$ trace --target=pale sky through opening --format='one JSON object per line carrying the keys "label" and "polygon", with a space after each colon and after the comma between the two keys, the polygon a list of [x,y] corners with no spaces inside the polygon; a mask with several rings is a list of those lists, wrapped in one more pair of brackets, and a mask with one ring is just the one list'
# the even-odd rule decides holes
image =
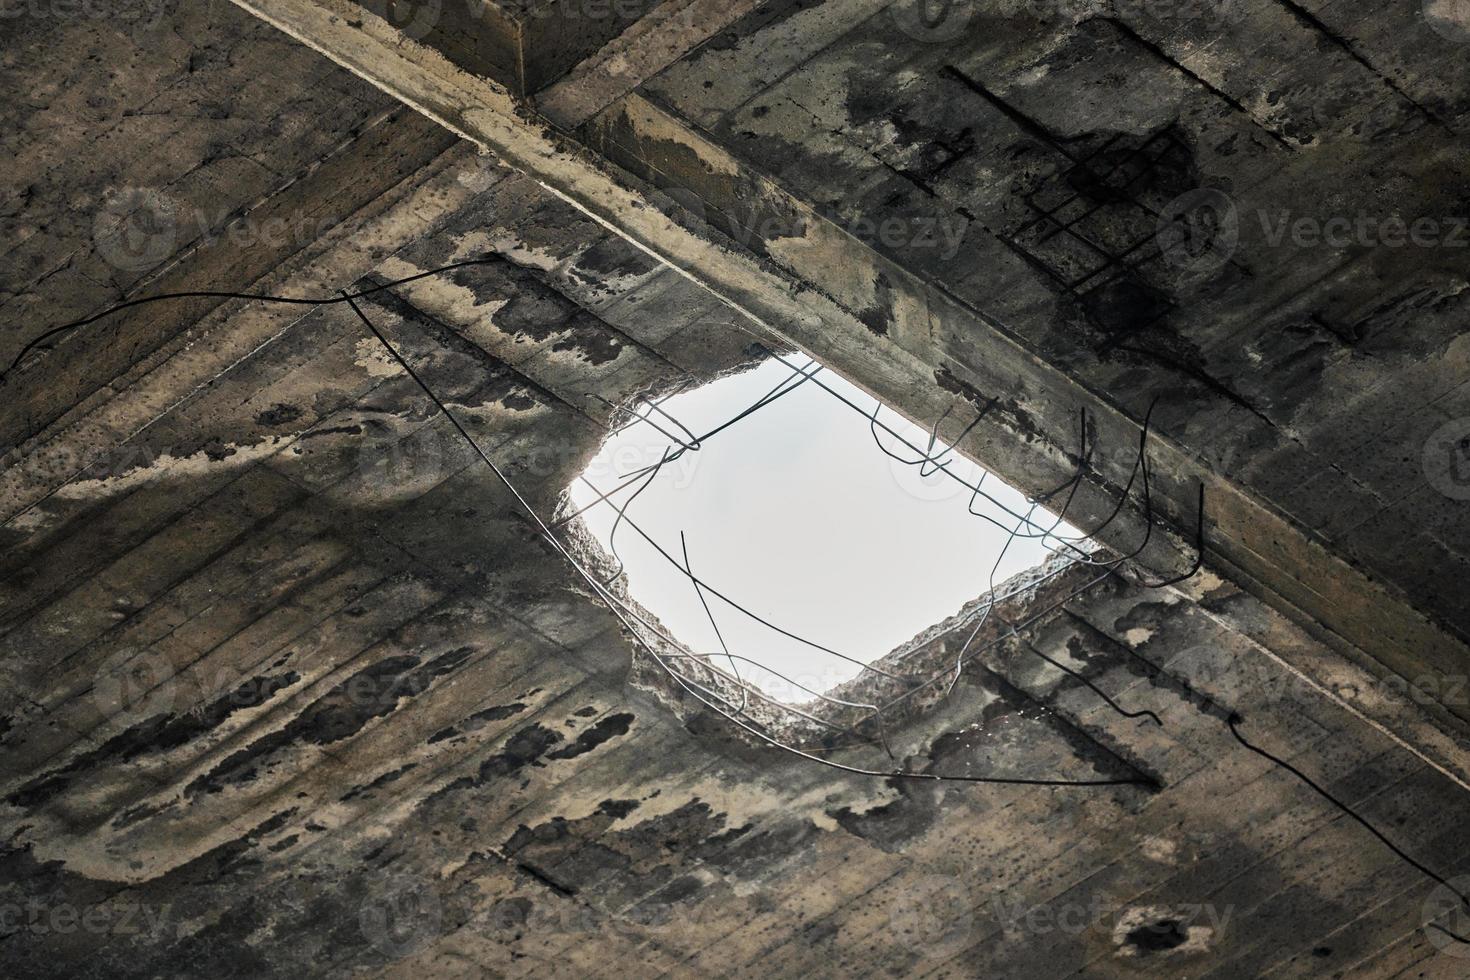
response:
{"label": "pale sky through opening", "polygon": [[[921,478],[918,467],[897,463],[876,446],[865,419],[810,381],[668,464],[628,510],[628,515],[676,559],[681,557],[680,532],[684,532],[693,571],[703,581],[774,624],[869,664],[984,593],[1007,532],[967,512],[971,492],[941,473]],[[718,654],[722,651],[690,581],[626,524],[616,534],[631,595],[694,652]],[[781,636],[709,594],[705,595],[730,652],[760,662],[817,691],[825,691],[858,675],[860,667]],[[746,408],[808,362],[802,355],[788,355],[789,366],[774,358],[750,371],[678,394],[660,406],[696,434],[708,431]],[[623,475],[658,462],[671,440],[648,423],[638,423],[607,441],[584,475],[603,492]],[[1038,538],[1015,538],[1007,549],[994,579],[995,584],[1046,559],[1050,549]],[[809,700],[813,696],[743,661],[734,663],[742,678],[788,703]],[[815,376],[869,413],[876,400],[828,369]],[[582,516],[605,550],[617,512],[604,502]],[[926,447],[930,434],[885,407],[879,419],[917,446]],[[1024,496],[991,474],[983,488],[1019,515],[1028,512]],[[985,471],[956,453],[945,459],[951,471],[974,484]],[[590,504],[598,494],[578,479],[569,490],[577,508]],[[879,429],[886,447],[908,460],[915,454]],[[1005,514],[979,497],[974,507],[1004,521]],[[1045,528],[1054,519],[1038,508],[1032,519]],[[683,436],[665,417],[653,414],[659,427]],[[628,500],[628,489],[613,496],[618,505]],[[722,657],[715,664],[729,671],[731,663]],[[1056,531],[1077,535],[1065,522]]]}

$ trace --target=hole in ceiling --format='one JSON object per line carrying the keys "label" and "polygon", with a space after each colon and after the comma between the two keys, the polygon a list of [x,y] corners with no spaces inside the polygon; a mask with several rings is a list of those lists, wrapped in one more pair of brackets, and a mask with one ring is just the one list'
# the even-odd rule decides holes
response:
{"label": "hole in ceiling", "polygon": [[[879,403],[856,386],[800,354],[767,359],[754,368],[635,408],[636,415],[613,433],[569,490],[569,505],[625,575],[628,596],[659,620],[667,636],[777,701],[797,705],[856,677],[874,662],[992,589],[1004,596],[1005,580],[1041,564],[1081,534],[945,444],[885,406],[878,409],[876,437],[869,417]],[[780,395],[684,452],[679,447],[723,425],[773,393]],[[1011,536],[1020,514],[1054,535]],[[842,659],[769,627],[736,608],[737,604],[784,631],[852,658]],[[687,547],[687,567],[707,588],[697,589],[683,569]],[[981,487],[994,501],[975,496],[964,483]],[[945,465],[911,465],[927,455]]]}

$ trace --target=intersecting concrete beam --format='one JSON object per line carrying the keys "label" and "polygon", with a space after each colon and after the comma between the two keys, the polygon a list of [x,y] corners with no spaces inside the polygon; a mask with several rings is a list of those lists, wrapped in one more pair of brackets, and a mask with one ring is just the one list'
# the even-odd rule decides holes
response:
{"label": "intersecting concrete beam", "polygon": [[397,26],[405,36],[437,49],[457,66],[500,82],[517,94],[530,94],[550,84],[659,4],[657,0],[430,0],[356,0],[363,8]]}
{"label": "intersecting concrete beam", "polygon": [[[645,184],[576,142],[503,87],[459,67],[348,0],[234,0],[239,4],[528,174],[596,220],[699,283],[775,337],[808,351],[915,418],[936,418],[944,409],[994,393],[1020,411],[993,413],[964,446],[1029,493],[1049,489],[1074,465],[1067,448],[1075,445],[1078,409],[1091,413],[1094,445],[1118,447],[1136,444],[1142,424],[1106,395],[1083,386],[973,308],[908,273],[771,183],[739,174],[721,150],[633,96],[615,102],[592,129],[606,141],[635,136],[637,146],[663,141],[694,154],[716,188],[758,192],[762,206],[785,211],[781,249],[758,255],[657,201]],[[1156,511],[1180,529],[1193,526],[1196,487],[1204,486],[1209,502],[1211,561],[1238,581],[1289,612],[1340,650],[1409,676],[1458,674],[1470,660],[1466,645],[1413,608],[1401,594],[1361,573],[1269,504],[1214,471],[1192,450],[1160,435],[1151,441]],[[985,349],[984,376],[949,362],[928,342],[936,323],[970,332]],[[1074,512],[1084,515],[1106,512],[1106,492],[1126,478],[1127,456],[1101,463],[1093,495]],[[884,295],[884,330],[872,329],[874,290]],[[696,211],[719,212],[729,201],[705,200],[694,187]],[[1167,548],[1145,555],[1155,566],[1168,567]],[[584,112],[559,121],[564,127],[579,123]]]}

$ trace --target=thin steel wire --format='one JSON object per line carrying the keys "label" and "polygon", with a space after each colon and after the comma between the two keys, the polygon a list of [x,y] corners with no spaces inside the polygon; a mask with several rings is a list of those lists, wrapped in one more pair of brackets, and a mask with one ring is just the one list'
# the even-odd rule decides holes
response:
{"label": "thin steel wire", "polygon": [[1060,787],[1093,787],[1131,785],[1157,786],[1156,781],[1147,777],[1078,780],[927,773],[898,768],[890,771],[870,769],[822,758],[780,741],[751,724],[737,713],[728,712],[720,708],[718,702],[734,707],[724,698],[714,695],[712,700],[701,694],[698,687],[673,669],[622,610],[619,603],[555,535],[551,529],[501,469],[482,448],[449,408],[355,303],[347,297],[348,304],[373,334],[425,393],[512,495],[522,509],[536,524],[544,537],[606,604],[628,631],[681,688],[697,700],[764,743],[779,750],[835,770],[876,778],[939,782],[951,782]]}
{"label": "thin steel wire", "polygon": [[[346,303],[430,399],[511,493],[544,535],[660,666],[691,696],[767,744],[826,766],[853,773],[886,778],[1027,785],[1090,786],[1142,784],[1153,785],[1152,779],[1064,780],[964,776],[894,770],[872,770],[819,758],[775,739],[751,725],[743,716],[749,693],[760,694],[748,685],[737,681],[743,693],[741,707],[674,670],[638,627],[652,628],[638,617],[570,553],[570,549],[553,534],[552,526],[547,524],[436,394],[370,320],[355,301],[383,291],[460,268],[493,264],[501,259],[495,256],[458,262],[354,292],[344,290],[332,298],[308,298],[228,291],[193,291],[155,295],[119,303],[100,313],[47,330],[23,346],[8,369],[0,375],[2,383],[30,352],[58,336],[133,308],[164,301],[193,298],[213,298],[280,303],[315,307]],[[805,367],[795,367],[778,357],[793,373],[766,396],[710,432],[686,441],[673,437],[645,415],[638,417],[679,444],[678,451],[667,452],[659,464],[623,478],[619,485],[587,506],[596,506],[649,470],[653,473],[685,451],[698,451],[707,439],[811,380],[854,410],[866,415],[857,405],[815,377],[823,369],[810,360]],[[954,446],[935,454],[939,428],[944,418],[935,424],[926,450],[921,450],[887,425],[878,421],[875,409],[871,423],[874,434],[880,428],[903,445],[921,454],[918,463],[922,476],[942,472],[972,489],[971,505],[977,496],[982,496],[1027,527],[1039,529],[1030,519],[1036,508],[1034,503],[1026,515],[1017,515],[976,485],[971,485],[951,471],[946,460]],[[688,567],[687,563],[681,568],[698,590],[702,602],[706,591],[775,631],[896,681],[904,679],[781,629],[699,580]],[[656,411],[692,436],[691,432],[655,402],[647,401],[650,414]],[[624,520],[677,567],[681,566],[632,521]],[[781,708],[823,724],[829,723],[784,704]],[[680,644],[660,631],[651,630],[657,637],[678,650]],[[865,708],[875,708],[865,704],[859,705],[823,696],[824,700]],[[978,418],[964,430],[956,444],[980,422]],[[572,514],[558,520],[558,527],[578,515]],[[1041,529],[1043,537],[1056,527],[1058,520],[1048,529]],[[1079,473],[1073,480],[1079,480],[1085,459],[1079,461]],[[721,709],[719,703],[734,710],[734,715]],[[735,654],[725,651],[733,666]],[[1079,550],[1079,560],[1090,557]],[[882,707],[876,710],[881,725]]]}

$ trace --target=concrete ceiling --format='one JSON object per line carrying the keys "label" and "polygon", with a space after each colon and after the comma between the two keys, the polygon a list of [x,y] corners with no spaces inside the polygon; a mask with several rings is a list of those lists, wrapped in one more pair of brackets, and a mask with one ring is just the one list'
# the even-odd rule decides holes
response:
{"label": "concrete ceiling", "polygon": [[[854,776],[755,742],[662,678],[449,422],[345,305],[306,308],[209,296],[137,308],[56,337],[6,373],[0,424],[0,959],[15,976],[405,975],[1464,976],[1453,896],[1300,778],[1304,774],[1439,877],[1469,875],[1465,573],[1470,506],[1454,455],[1470,426],[1466,145],[1470,35],[1455,4],[953,5],[941,21],[868,0],[655,6],[394,4],[386,21],[343,0],[164,3],[142,18],[120,0],[72,17],[23,13],[3,43],[9,168],[0,308],[5,364],[47,329],[138,297],[195,289],[326,297],[480,259],[358,301],[540,513],[554,514],[566,486],[633,400],[735,370],[786,346],[811,352],[902,411],[953,438],[980,414],[961,448],[1034,493],[1075,469],[1077,412],[1087,410],[1094,448],[1076,515],[1107,516],[1150,406],[1157,533],[1138,562],[1010,636],[1059,590],[1009,605],[953,692],[894,719],[886,754],[824,743],[832,761],[952,776],[1139,781],[1110,787],[989,785]],[[1199,487],[1208,516],[1206,567],[1174,587],[1146,584],[1190,566]],[[961,631],[946,624],[915,645],[919,661],[949,662]],[[1127,552],[1144,519],[1131,507],[1106,540]]]}

